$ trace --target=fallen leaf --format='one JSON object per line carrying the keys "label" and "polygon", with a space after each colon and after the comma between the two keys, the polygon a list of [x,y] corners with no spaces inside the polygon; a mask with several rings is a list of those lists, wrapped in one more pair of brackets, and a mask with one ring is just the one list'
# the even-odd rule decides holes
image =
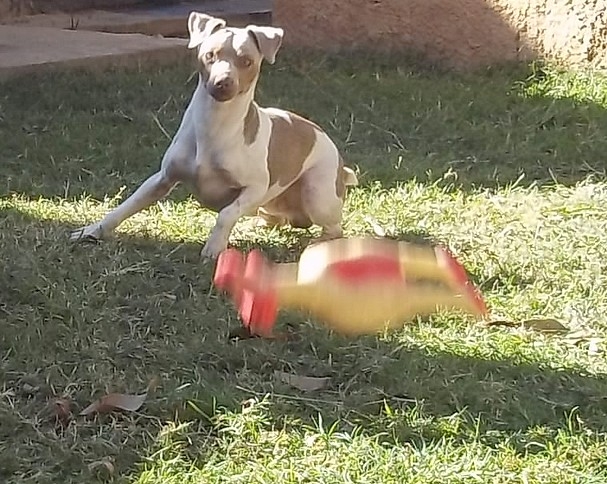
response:
{"label": "fallen leaf", "polygon": [[565,333],[569,331],[569,329],[556,319],[532,319],[521,322],[525,328],[548,333]]}
{"label": "fallen leaf", "polygon": [[516,327],[520,325],[512,321],[504,320],[497,320],[495,321],[489,321],[484,324],[485,326],[490,327],[496,327],[500,326],[509,327]]}
{"label": "fallen leaf", "polygon": [[275,371],[274,374],[277,380],[289,385],[302,391],[306,391],[308,392],[320,390],[326,387],[330,381],[330,377],[314,377],[302,376],[279,371]]}
{"label": "fallen leaf", "polygon": [[96,413],[108,413],[117,410],[121,410],[131,412],[137,411],[144,403],[149,393],[153,391],[158,384],[159,380],[155,377],[149,383],[145,393],[137,395],[115,393],[111,393],[98,399],[80,412],[80,416],[87,416]]}
{"label": "fallen leaf", "polygon": [[505,327],[516,328],[521,326],[527,329],[548,333],[566,333],[570,330],[556,319],[531,319],[520,322],[505,320],[490,321],[484,324],[487,327],[496,327],[501,326]]}
{"label": "fallen leaf", "polygon": [[80,416],[87,416],[96,413],[108,413],[115,410],[134,411],[138,410],[143,404],[147,397],[147,393],[139,395],[131,395],[127,394],[111,393],[100,398],[80,412]]}
{"label": "fallen leaf", "polygon": [[148,384],[146,391],[146,395],[147,394],[154,392],[158,386],[160,382],[160,378],[156,376],[152,378]]}
{"label": "fallen leaf", "polygon": [[115,467],[109,459],[106,458],[92,463],[88,465],[89,472],[94,472],[98,478],[103,478],[107,479],[112,477],[115,472]]}
{"label": "fallen leaf", "polygon": [[50,410],[56,422],[63,426],[67,426],[72,416],[71,407],[71,403],[68,399],[64,398],[57,398],[52,400],[50,404]]}

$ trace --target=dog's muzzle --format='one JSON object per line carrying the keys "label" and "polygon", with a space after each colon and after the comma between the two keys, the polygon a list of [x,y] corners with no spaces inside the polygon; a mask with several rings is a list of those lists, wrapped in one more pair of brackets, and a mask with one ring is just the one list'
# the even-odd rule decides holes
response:
{"label": "dog's muzzle", "polygon": [[237,89],[234,79],[228,76],[226,76],[207,83],[207,89],[209,93],[216,101],[223,102],[227,101],[231,99],[235,96]]}

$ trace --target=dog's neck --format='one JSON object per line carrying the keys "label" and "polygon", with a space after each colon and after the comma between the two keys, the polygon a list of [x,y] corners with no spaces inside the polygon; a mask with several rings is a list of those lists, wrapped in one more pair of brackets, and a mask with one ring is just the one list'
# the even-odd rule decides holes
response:
{"label": "dog's neck", "polygon": [[197,137],[202,136],[207,139],[218,141],[221,139],[227,140],[235,136],[242,136],[243,123],[253,101],[255,92],[255,82],[251,85],[248,91],[239,94],[231,100],[223,102],[216,101],[206,90],[202,77],[201,76],[195,94],[200,100],[200,108],[199,112],[195,114],[200,131]]}

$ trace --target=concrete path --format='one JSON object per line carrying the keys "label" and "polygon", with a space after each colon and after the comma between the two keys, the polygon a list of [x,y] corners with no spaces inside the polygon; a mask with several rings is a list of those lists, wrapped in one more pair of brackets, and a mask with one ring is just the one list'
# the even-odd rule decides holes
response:
{"label": "concrete path", "polygon": [[70,66],[74,66],[98,69],[118,65],[137,65],[143,62],[160,63],[191,55],[186,47],[187,17],[190,11],[195,10],[226,18],[231,25],[244,25],[250,23],[271,24],[271,0],[204,0],[163,6],[115,11],[92,11],[67,14],[38,15],[8,20],[0,28],[0,79],[27,73]]}
{"label": "concrete path", "polygon": [[62,67],[74,66],[98,69],[115,65],[132,65],[146,61],[160,62],[174,60],[179,56],[188,55],[187,43],[185,39],[158,38],[139,34],[112,34],[99,32],[66,30],[40,27],[29,27],[2,25],[0,29],[0,79],[23,74]]}
{"label": "concrete path", "polygon": [[103,32],[122,33],[141,33],[151,35],[160,35],[170,37],[184,37],[188,34],[186,21],[190,11],[195,10],[225,18],[233,25],[243,25],[249,23],[269,24],[271,20],[272,0],[199,0],[197,1],[185,1],[175,4],[133,8],[116,11],[100,10],[91,10],[71,13],[43,14],[23,17],[15,19],[8,19],[1,23],[37,27],[49,27],[63,29],[90,30]]}

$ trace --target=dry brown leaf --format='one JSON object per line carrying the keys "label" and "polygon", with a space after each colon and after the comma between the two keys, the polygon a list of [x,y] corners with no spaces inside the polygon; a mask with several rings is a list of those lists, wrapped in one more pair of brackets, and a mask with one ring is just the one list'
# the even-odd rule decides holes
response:
{"label": "dry brown leaf", "polygon": [[147,393],[139,395],[131,395],[127,394],[111,393],[100,398],[81,411],[80,415],[87,416],[96,413],[108,413],[115,410],[121,410],[133,412],[139,409],[143,404],[147,397]]}
{"label": "dry brown leaf", "polygon": [[148,384],[146,391],[146,395],[147,394],[154,392],[158,386],[160,382],[160,378],[156,376],[152,378]]}
{"label": "dry brown leaf", "polygon": [[308,392],[321,390],[327,386],[330,381],[330,377],[312,377],[297,375],[279,371],[275,371],[274,374],[276,379],[297,389]]}
{"label": "dry brown leaf", "polygon": [[88,465],[89,472],[94,472],[99,478],[103,478],[107,479],[112,477],[115,473],[115,467],[109,459],[106,458],[99,461],[94,462]]}
{"label": "dry brown leaf", "polygon": [[72,416],[71,407],[71,403],[68,399],[64,398],[57,398],[50,402],[50,410],[55,419],[55,421],[63,426],[67,426]]}
{"label": "dry brown leaf", "polygon": [[150,380],[145,393],[137,395],[114,393],[106,395],[98,399],[79,413],[82,416],[87,416],[96,413],[108,413],[117,410],[121,410],[131,412],[137,411],[142,406],[150,392],[154,391],[160,381],[156,376]]}
{"label": "dry brown leaf", "polygon": [[512,321],[504,320],[498,320],[494,321],[489,321],[485,323],[485,326],[490,327],[504,326],[505,327],[516,327],[519,325],[518,324]]}
{"label": "dry brown leaf", "polygon": [[548,319],[532,319],[521,322],[525,328],[548,333],[565,333],[569,331],[569,329],[556,319],[546,318]]}
{"label": "dry brown leaf", "polygon": [[521,326],[527,329],[548,333],[566,333],[570,330],[557,320],[548,318],[546,319],[531,319],[520,322],[505,320],[490,321],[484,324],[488,327],[494,327],[501,326],[505,327],[516,328]]}

